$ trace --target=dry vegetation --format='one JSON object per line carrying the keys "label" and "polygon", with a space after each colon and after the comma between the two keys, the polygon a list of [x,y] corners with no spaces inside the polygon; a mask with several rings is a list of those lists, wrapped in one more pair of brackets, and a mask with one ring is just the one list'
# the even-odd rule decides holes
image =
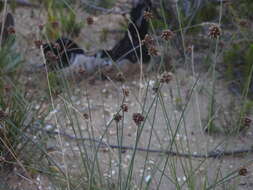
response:
{"label": "dry vegetation", "polygon": [[253,188],[253,162],[252,158],[253,146],[252,111],[253,81],[252,77],[253,69],[253,20],[252,16],[253,4],[251,0],[239,3],[232,1],[211,1],[207,4],[186,6],[179,1],[164,0],[164,3],[153,2],[153,13],[146,13],[150,23],[149,37],[146,41],[150,46],[149,50],[152,58],[149,64],[130,63],[120,71],[112,70],[104,73],[108,80],[101,80],[99,73],[86,77],[81,76],[65,77],[37,66],[45,63],[40,43],[54,40],[62,35],[70,37],[88,53],[112,47],[121,38],[127,27],[127,14],[131,7],[130,1],[124,0],[115,1],[111,0],[102,1],[78,0],[73,1],[61,0],[30,1],[40,7],[24,6],[0,1],[2,7],[1,16],[11,11],[15,20],[15,31],[10,32],[10,36],[6,43],[1,46],[0,55],[0,190],[72,189],[125,189],[189,189],[193,190],[204,189],[233,189],[244,190]]}

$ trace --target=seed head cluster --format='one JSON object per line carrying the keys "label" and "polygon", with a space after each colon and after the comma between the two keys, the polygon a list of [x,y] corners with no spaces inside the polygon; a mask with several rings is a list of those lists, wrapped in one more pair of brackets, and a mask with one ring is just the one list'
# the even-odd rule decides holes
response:
{"label": "seed head cluster", "polygon": [[147,33],[142,41],[142,45],[143,43],[148,49],[149,55],[154,56],[159,56],[159,52],[156,47],[154,41],[154,39],[148,34]]}
{"label": "seed head cluster", "polygon": [[144,14],[143,15],[145,20],[147,20],[147,21],[152,19],[153,17],[153,16],[152,12],[148,11],[144,11]]}
{"label": "seed head cluster", "polygon": [[170,31],[172,30],[166,29],[168,30],[164,30],[162,33],[161,38],[167,41],[171,40],[174,36],[175,35],[174,32]]}
{"label": "seed head cluster", "polygon": [[167,84],[171,81],[173,77],[172,78],[172,73],[170,72],[165,72],[161,75],[160,82],[163,83],[167,83]]}
{"label": "seed head cluster", "polygon": [[40,48],[43,44],[42,40],[35,40],[34,43],[37,48]]}
{"label": "seed head cluster", "polygon": [[240,176],[246,176],[248,173],[247,169],[243,167],[243,168],[240,169],[238,173]]}
{"label": "seed head cluster", "polygon": [[150,46],[148,49],[149,55],[154,56],[159,56],[160,55],[158,49],[154,46]]}
{"label": "seed head cluster", "polygon": [[245,119],[244,117],[244,126],[249,127],[251,124],[252,120],[251,119],[246,117]]}
{"label": "seed head cluster", "polygon": [[123,91],[123,95],[126,97],[128,97],[130,92],[129,93],[129,89],[125,88],[123,88],[122,91]]}
{"label": "seed head cluster", "polygon": [[7,28],[8,35],[9,34],[15,34],[16,32],[14,27],[11,26]]}
{"label": "seed head cluster", "polygon": [[125,80],[124,76],[122,72],[118,72],[120,73],[117,73],[116,78],[116,80],[120,82],[124,82]]}
{"label": "seed head cluster", "polygon": [[142,44],[146,45],[147,47],[152,46],[154,46],[155,42],[154,44],[154,40],[151,35],[148,34],[147,33],[142,41]]}
{"label": "seed head cluster", "polygon": [[219,37],[220,37],[221,33],[221,28],[216,24],[212,24],[209,28],[208,36],[213,39],[215,39]]}
{"label": "seed head cluster", "polygon": [[118,122],[122,119],[122,116],[118,113],[114,115],[114,119],[117,123]]}
{"label": "seed head cluster", "polygon": [[135,123],[135,124],[139,126],[144,120],[144,116],[140,113],[134,113],[133,116],[133,120]]}
{"label": "seed head cluster", "polygon": [[89,119],[89,115],[86,113],[84,113],[83,116],[85,120],[88,120]]}
{"label": "seed head cluster", "polygon": [[47,60],[54,61],[55,61],[59,58],[52,52],[51,51],[47,52],[45,56]]}
{"label": "seed head cluster", "polygon": [[90,25],[94,24],[94,21],[93,17],[89,16],[86,18],[86,21],[89,26]]}
{"label": "seed head cluster", "polygon": [[128,112],[128,106],[126,104],[122,104],[121,107],[122,111],[124,112]]}

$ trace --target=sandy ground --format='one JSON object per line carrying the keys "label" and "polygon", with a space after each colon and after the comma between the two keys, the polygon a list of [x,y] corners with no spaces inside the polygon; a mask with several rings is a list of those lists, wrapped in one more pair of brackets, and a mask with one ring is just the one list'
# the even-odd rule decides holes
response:
{"label": "sandy ground", "polygon": [[[105,134],[103,141],[110,144],[117,144],[117,129],[114,121],[107,130],[106,125],[120,108],[123,99],[122,88],[129,88],[130,95],[124,100],[129,109],[124,116],[123,129],[123,145],[134,146],[138,128],[132,120],[133,113],[141,112],[146,90],[147,94],[144,115],[148,115],[138,146],[147,148],[152,131],[152,137],[150,141],[150,148],[168,150],[172,140],[170,133],[174,133],[177,146],[173,145],[172,150],[191,154],[205,154],[210,151],[238,150],[252,147],[253,131],[252,127],[234,136],[223,134],[207,135],[203,130],[208,118],[209,95],[212,84],[211,75],[207,71],[197,70],[196,74],[192,74],[192,70],[179,67],[173,73],[173,80],[168,84],[164,84],[161,90],[164,106],[159,102],[152,104],[157,94],[151,89],[155,82],[156,74],[151,72],[140,82],[140,76],[131,72],[125,74],[127,79],[125,83],[107,80],[103,81],[97,80],[92,84],[86,80],[82,80],[75,84],[71,83],[70,97],[65,92],[54,98],[54,108],[48,115],[46,119],[47,123],[57,127],[56,130],[73,135],[72,121],[74,117],[78,121],[83,136],[88,137],[92,132],[96,140]],[[220,186],[215,189],[228,189],[232,188],[244,190],[253,188],[253,168],[252,153],[238,156],[230,156],[217,159],[184,158],[175,156],[168,157],[169,163],[165,171],[167,175],[163,177],[160,189],[176,189],[172,182],[176,179],[183,189],[190,189],[185,183],[189,177],[184,170],[193,171],[199,190],[206,177],[208,177],[208,183],[212,184],[217,175],[221,178],[243,166],[247,168],[249,174],[228,181],[226,186]],[[43,12],[35,11],[19,8],[16,12],[16,28],[18,37],[19,47],[25,58],[25,78],[33,88],[32,92],[45,93],[47,87],[45,73],[33,73],[33,65],[42,62],[40,51],[34,47],[33,42],[36,38],[38,30],[37,25],[45,22]],[[222,79],[218,79],[216,84],[215,109],[215,123],[219,129],[232,130],[234,118],[240,97],[234,96],[228,89],[226,82]],[[108,36],[109,40],[104,43],[99,42],[99,30],[104,27],[113,28],[119,27],[116,21],[123,18],[110,15],[97,17],[98,24],[88,28],[84,28],[78,40],[81,46],[93,50],[112,46],[119,37]],[[53,152],[52,156],[61,163],[63,150],[69,171],[78,173],[81,162],[78,149],[75,142],[63,137],[56,137],[56,141],[49,141],[47,146],[54,146],[57,151]],[[118,150],[102,149],[98,154],[98,159],[102,169],[102,173],[111,184],[118,174]],[[8,182],[13,188],[26,190],[33,189],[51,189],[46,178],[38,174],[34,178],[36,185],[32,186],[27,180],[17,176],[9,178]],[[163,155],[150,153],[147,158],[147,166],[144,176],[147,181],[156,165],[162,170],[167,156]],[[147,156],[147,152],[137,152],[135,160],[133,177],[135,184],[139,184],[143,173],[144,162]],[[122,167],[125,176],[133,152],[128,149],[123,155]],[[152,177],[153,181],[149,189],[156,189],[161,174],[159,170]],[[83,118],[83,113],[88,113],[91,119],[88,121]],[[65,107],[69,109],[72,115],[66,116]],[[191,91],[200,73],[200,77],[191,95]],[[80,12],[80,20],[85,19],[85,14]],[[176,173],[172,173],[172,162],[175,166]],[[168,113],[165,118],[163,109]],[[183,109],[187,103],[187,109]],[[181,118],[183,112],[185,117]],[[123,127],[121,122],[119,127]],[[50,103],[45,105],[50,106]]]}

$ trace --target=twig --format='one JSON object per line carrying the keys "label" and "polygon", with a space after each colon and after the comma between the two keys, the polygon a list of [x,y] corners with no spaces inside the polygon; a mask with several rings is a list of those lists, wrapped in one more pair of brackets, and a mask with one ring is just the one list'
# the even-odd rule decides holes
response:
{"label": "twig", "polygon": [[[136,150],[142,152],[146,152],[164,154],[170,156],[175,156],[187,158],[217,158],[215,159],[220,158],[227,156],[233,156],[250,153],[253,153],[253,148],[235,150],[225,151],[212,151],[208,152],[205,154],[192,154],[179,152],[163,150],[155,149],[150,149],[138,147],[137,146]],[[108,144],[99,140],[91,138],[81,138],[70,135],[66,133],[54,131],[50,131],[40,128],[35,128],[52,135],[59,135],[63,137],[65,137],[71,140],[82,141],[91,141],[99,144],[101,146],[98,148],[109,148],[114,149],[129,150],[133,150],[136,148],[129,146],[122,146],[110,144]]]}

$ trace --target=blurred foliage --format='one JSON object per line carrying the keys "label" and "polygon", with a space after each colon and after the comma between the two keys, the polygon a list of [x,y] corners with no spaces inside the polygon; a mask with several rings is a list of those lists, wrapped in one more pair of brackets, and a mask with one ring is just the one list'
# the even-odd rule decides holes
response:
{"label": "blurred foliage", "polygon": [[50,86],[50,90],[51,90],[53,96],[56,95],[57,95],[62,92],[62,89],[60,77],[60,76],[56,74],[58,73],[53,72],[49,72],[48,74],[48,78]]}
{"label": "blurred foliage", "polygon": [[85,0],[92,5],[105,8],[112,8],[115,4],[116,0]]}
{"label": "blurred foliage", "polygon": [[97,1],[97,5],[105,8],[112,8],[115,4],[116,0],[99,0],[95,0],[95,3]]}
{"label": "blurred foliage", "polygon": [[219,12],[217,8],[217,5],[216,5],[212,3],[207,3],[198,11],[194,20],[195,24],[203,22],[211,22],[218,18],[219,14]]}
{"label": "blurred foliage", "polygon": [[77,37],[79,34],[81,30],[84,25],[84,22],[80,21],[80,22],[77,21],[76,14],[71,8],[67,6],[68,4],[67,2],[63,3],[62,2],[64,1],[47,0],[49,1],[45,1],[45,8],[47,9],[47,13],[48,23],[47,23],[45,28],[46,30],[46,34],[49,39],[56,39],[62,36]]}
{"label": "blurred foliage", "polygon": [[[40,116],[42,120],[40,110],[40,106],[37,110],[33,109],[31,98],[32,97],[28,98],[28,94],[25,90],[23,80],[20,80],[21,74],[22,64],[24,61],[20,53],[17,51],[15,38],[15,34],[10,34],[7,39],[5,43],[0,47],[0,156],[5,162],[1,162],[1,166],[0,170],[6,172],[6,168],[11,169],[19,164],[18,160],[22,161],[22,162],[26,159],[35,159],[34,153],[40,149],[34,148],[34,144],[33,142],[27,133],[29,131],[33,128],[34,123]],[[37,130],[34,134],[38,134]],[[38,138],[36,138],[36,139],[38,143]]]}
{"label": "blurred foliage", "polygon": [[243,92],[247,86],[247,80],[250,79],[251,81],[249,88],[249,95],[253,97],[253,81],[252,76],[250,76],[251,67],[253,66],[253,44],[248,42],[240,42],[232,45],[231,48],[226,51],[225,51],[223,59],[226,67],[226,74],[228,78],[229,79],[235,82],[240,89],[241,92]]}
{"label": "blurred foliage", "polygon": [[23,124],[28,120],[24,119],[28,116],[28,107],[25,102],[19,88],[15,85],[19,85],[18,80],[18,67],[19,69],[23,60],[20,54],[16,51],[15,46],[15,37],[12,33],[8,38],[6,43],[1,47],[0,52],[0,111],[3,116],[0,120],[0,139],[1,137],[0,146],[0,155],[11,160],[14,159],[13,154],[16,154],[18,152],[17,147],[23,147],[19,145],[23,140],[20,134]]}
{"label": "blurred foliage", "polygon": [[6,76],[10,77],[15,78],[16,72],[22,61],[22,59],[21,55],[17,52],[16,53],[14,45],[15,41],[15,35],[11,34],[13,35],[10,35],[6,42],[1,48],[0,51],[0,78],[2,78]]}
{"label": "blurred foliage", "polygon": [[236,0],[238,1],[233,1],[232,5],[231,3],[231,8],[233,8],[235,12],[236,11],[239,16],[244,18],[247,19],[253,20],[253,1],[251,0]]}

